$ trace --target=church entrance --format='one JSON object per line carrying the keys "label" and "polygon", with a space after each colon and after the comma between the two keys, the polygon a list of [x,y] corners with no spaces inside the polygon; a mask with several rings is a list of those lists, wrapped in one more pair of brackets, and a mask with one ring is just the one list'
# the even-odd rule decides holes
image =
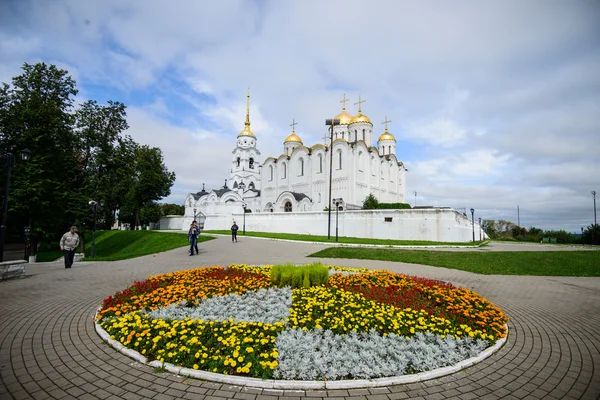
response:
{"label": "church entrance", "polygon": [[292,203],[288,201],[288,202],[285,203],[284,207],[284,211],[287,212],[292,212]]}

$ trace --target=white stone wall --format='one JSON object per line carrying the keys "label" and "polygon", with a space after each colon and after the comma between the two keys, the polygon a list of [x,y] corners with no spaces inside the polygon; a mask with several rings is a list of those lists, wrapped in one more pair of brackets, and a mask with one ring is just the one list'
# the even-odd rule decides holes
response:
{"label": "white stone wall", "polygon": [[[408,240],[420,240],[446,242],[468,242],[472,240],[472,230],[471,221],[465,216],[451,209],[410,209],[406,210],[367,210],[343,211],[338,213],[338,236],[385,239]],[[327,212],[293,212],[291,213],[274,213],[246,214],[245,226],[247,231],[290,233],[320,235],[327,235]],[[243,214],[239,213],[232,216],[224,215],[208,215],[204,225],[206,230],[216,230],[229,229],[234,218],[241,229],[243,222]],[[331,235],[335,237],[336,217],[336,212],[332,209],[331,216]],[[479,225],[475,223],[475,238],[479,240]],[[391,218],[391,222],[386,222],[385,218]]]}

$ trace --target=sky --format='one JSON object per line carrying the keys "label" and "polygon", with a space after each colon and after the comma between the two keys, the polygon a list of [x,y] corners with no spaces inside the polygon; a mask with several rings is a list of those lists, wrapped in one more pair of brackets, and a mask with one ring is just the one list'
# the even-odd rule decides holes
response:
{"label": "sky", "polygon": [[237,135],[244,127],[246,92],[250,88],[250,121],[263,159],[283,153],[283,141],[291,132],[291,122],[306,146],[321,143],[327,129],[323,121],[340,113],[342,95],[348,96],[347,111],[356,115],[359,94],[364,101],[362,110],[374,123],[374,141],[385,130],[381,122],[389,118],[389,129],[397,141],[397,158],[407,166],[407,203],[475,210],[475,218],[520,221],[521,226],[577,232],[595,222],[592,190],[600,191],[600,2],[595,0],[499,1],[303,0],[156,1],[0,0],[0,82],[9,83],[25,63],[46,62],[67,70],[78,85],[77,104],[93,98],[103,105],[109,100],[126,103],[130,136],[137,142],[161,148],[168,169],[177,173],[171,195],[161,201],[182,204],[187,193],[222,187],[229,172]]}

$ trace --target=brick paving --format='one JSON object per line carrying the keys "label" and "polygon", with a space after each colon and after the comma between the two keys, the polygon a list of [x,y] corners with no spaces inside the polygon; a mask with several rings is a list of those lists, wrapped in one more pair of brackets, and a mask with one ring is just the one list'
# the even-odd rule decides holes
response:
{"label": "brick paving", "polygon": [[[201,255],[189,257],[186,248],[125,261],[77,263],[68,271],[59,264],[34,264],[27,267],[28,278],[0,283],[0,399],[134,399],[275,400],[280,399],[305,400],[489,399],[600,399],[600,278],[487,276],[449,269],[398,263],[351,260],[320,260],[327,263],[349,266],[387,269],[391,271],[449,281],[476,291],[503,309],[510,318],[508,340],[500,351],[478,364],[452,375],[416,383],[379,388],[343,390],[273,390],[214,383],[154,371],[151,367],[137,363],[104,344],[94,330],[92,318],[102,299],[150,275],[202,266],[241,263],[255,264],[289,262],[315,262],[305,256],[324,247],[320,244],[306,244],[242,238],[234,245],[225,237],[201,244]],[[488,250],[503,249],[502,245],[493,244]]]}

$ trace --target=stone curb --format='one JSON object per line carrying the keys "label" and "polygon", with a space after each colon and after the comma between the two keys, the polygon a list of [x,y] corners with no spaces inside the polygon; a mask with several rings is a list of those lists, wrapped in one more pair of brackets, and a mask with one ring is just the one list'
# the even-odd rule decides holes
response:
{"label": "stone curb", "polygon": [[[349,243],[329,242],[307,241],[291,240],[287,239],[271,238],[251,236],[246,236],[240,235],[239,238],[246,238],[264,240],[278,241],[298,243],[309,244],[319,244],[332,246],[349,247],[365,247],[388,248],[400,248],[420,249],[443,248],[479,248],[490,243],[489,240],[484,241],[480,244],[475,246],[451,245],[385,245],[371,244]],[[212,233],[207,233],[205,235],[225,237],[229,237],[229,235]]]}
{"label": "stone curb", "polygon": [[464,360],[454,365],[420,373],[386,378],[327,381],[270,380],[255,378],[226,375],[180,367],[169,363],[165,363],[155,360],[148,363],[148,359],[136,351],[125,347],[119,342],[110,338],[109,334],[103,329],[97,321],[97,316],[102,307],[99,307],[94,318],[95,330],[104,341],[121,353],[141,363],[156,368],[163,368],[167,371],[178,375],[182,375],[203,380],[227,384],[267,389],[287,389],[292,390],[297,389],[308,390],[331,389],[350,389],[371,388],[412,383],[433,379],[458,372],[482,361],[496,352],[504,345],[508,336],[508,326],[505,325],[507,335],[475,357]]}

